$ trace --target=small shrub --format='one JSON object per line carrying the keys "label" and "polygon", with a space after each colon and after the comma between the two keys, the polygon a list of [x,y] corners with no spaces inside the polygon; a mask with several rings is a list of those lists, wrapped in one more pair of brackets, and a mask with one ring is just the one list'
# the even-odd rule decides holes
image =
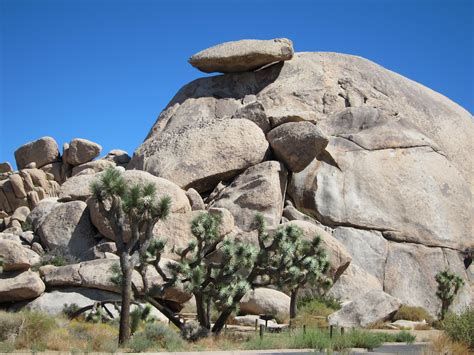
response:
{"label": "small shrub", "polygon": [[452,313],[448,313],[442,323],[444,330],[448,336],[452,341],[463,343],[472,349],[474,349],[474,307],[471,306],[458,315]]}
{"label": "small shrub", "polygon": [[23,322],[17,338],[15,344],[17,348],[30,349],[40,351],[45,348],[45,343],[50,332],[57,326],[56,321],[53,317],[47,314],[35,311],[27,311],[18,313],[23,317]]}
{"label": "small shrub", "polygon": [[398,320],[421,321],[426,320],[427,323],[432,324],[434,319],[424,308],[420,307],[415,307],[404,305],[402,305],[399,310],[395,313],[394,317],[394,321]]}
{"label": "small shrub", "polygon": [[311,329],[304,333],[299,331],[293,339],[292,347],[297,348],[308,348],[315,349],[321,351],[325,349],[331,349],[331,340],[328,333],[326,332]]}
{"label": "small shrub", "polygon": [[42,257],[41,260],[41,265],[65,266],[66,265],[78,263],[79,259],[75,256],[71,255],[67,247],[56,247],[53,249],[48,250]]}
{"label": "small shrub", "polygon": [[3,342],[0,342],[0,353],[9,353],[14,351],[15,350],[15,346],[13,342],[7,341]]}
{"label": "small shrub", "polygon": [[327,308],[331,309],[335,311],[341,309],[342,305],[341,301],[338,299],[330,296],[324,295],[313,295],[309,294],[299,298],[297,304],[298,302],[298,308],[302,308],[307,305],[307,304],[316,302],[316,303],[324,305]]}
{"label": "small shrub", "polygon": [[[365,348],[371,350],[377,347],[381,346],[384,341],[382,337],[378,334],[386,334],[384,333],[377,333],[365,331],[357,330],[351,330],[345,337],[347,338],[347,342],[345,345],[346,347]],[[340,337],[344,338],[344,336]],[[339,350],[341,349],[336,349]]]}
{"label": "small shrub", "polygon": [[201,338],[208,336],[209,330],[205,328],[200,326],[198,322],[194,321],[189,321],[191,322],[187,322],[181,331],[181,336],[185,339],[189,341],[196,341],[200,339]]}
{"label": "small shrub", "polygon": [[129,347],[135,352],[140,352],[151,349],[165,349],[169,351],[175,351],[184,347],[184,342],[177,333],[165,325],[161,324],[154,324],[150,323],[145,325],[144,329],[134,335],[129,343]]}
{"label": "small shrub", "polygon": [[27,219],[26,221],[22,222],[21,223],[21,227],[23,231],[33,231],[33,227],[30,221]]}
{"label": "small shrub", "polygon": [[450,354],[448,355],[455,354],[471,354],[472,352],[466,344],[458,342],[452,341],[447,335],[443,334],[431,341],[429,348],[431,354]]}
{"label": "small shrub", "polygon": [[13,341],[18,335],[19,330],[23,321],[22,315],[15,313],[0,311],[0,341],[3,342],[9,341]]}

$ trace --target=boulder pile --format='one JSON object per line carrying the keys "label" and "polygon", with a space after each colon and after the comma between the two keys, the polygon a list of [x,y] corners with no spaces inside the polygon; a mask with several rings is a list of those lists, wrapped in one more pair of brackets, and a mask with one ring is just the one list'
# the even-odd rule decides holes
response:
{"label": "boulder pile", "polygon": [[[15,153],[18,172],[6,163],[0,164],[0,252],[8,265],[0,278],[0,304],[28,300],[36,308],[52,300],[72,300],[71,294],[81,293],[80,299],[100,299],[119,291],[109,283],[108,269],[117,259],[112,230],[90,198],[89,184],[107,167],[120,166],[126,169],[125,176],[129,182],[153,182],[160,194],[172,196],[172,215],[155,226],[155,235],[168,237],[167,257],[172,259],[171,247],[185,247],[191,235],[189,223],[201,210],[220,214],[223,221],[220,232],[250,241],[255,240],[253,217],[256,212],[261,212],[271,230],[290,222],[303,228],[305,239],[319,234],[330,256],[333,286],[329,294],[347,303],[332,319],[334,324],[355,324],[361,326],[384,319],[402,304],[422,307],[435,316],[441,305],[436,296],[435,273],[448,268],[464,279],[465,285],[454,300],[452,309],[457,312],[474,301],[472,254],[474,248],[472,198],[471,154],[474,125],[471,114],[442,95],[360,57],[335,53],[294,53],[291,41],[279,39],[267,41],[248,40],[226,43],[203,51],[191,57],[190,64],[205,72],[220,72],[225,74],[198,79],[184,86],[162,112],[132,159],[124,151],[114,150],[98,160],[101,146],[84,139],[75,139],[64,145],[62,154],[53,138],[45,137],[20,147]],[[248,313],[281,313],[289,301],[284,295],[270,296],[276,290],[256,290],[247,296],[240,308]],[[28,269],[42,257],[55,252],[69,257],[68,265],[59,267],[43,266],[38,273]],[[182,305],[191,297],[177,289],[169,294],[169,301]],[[157,285],[161,282],[156,270],[147,270],[146,282]],[[374,302],[381,305],[372,314],[367,305]],[[144,282],[137,274],[134,283],[138,289]]]}

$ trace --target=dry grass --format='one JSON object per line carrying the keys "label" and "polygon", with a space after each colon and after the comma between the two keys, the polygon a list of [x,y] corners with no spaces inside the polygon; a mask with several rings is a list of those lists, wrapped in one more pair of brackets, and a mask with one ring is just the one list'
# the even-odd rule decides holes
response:
{"label": "dry grass", "polygon": [[427,323],[431,324],[434,320],[432,316],[422,307],[415,307],[404,305],[403,304],[395,314],[393,318],[394,321],[398,320],[421,321],[426,320]]}
{"label": "dry grass", "polygon": [[429,349],[428,354],[432,354],[455,355],[463,355],[472,354],[472,353],[467,345],[462,343],[457,342],[453,342],[447,335],[443,334],[433,340],[430,345]]}

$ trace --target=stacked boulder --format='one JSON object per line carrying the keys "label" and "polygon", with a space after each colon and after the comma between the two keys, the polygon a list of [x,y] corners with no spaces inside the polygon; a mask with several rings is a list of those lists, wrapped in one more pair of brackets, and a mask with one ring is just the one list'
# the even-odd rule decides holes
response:
{"label": "stacked boulder", "polygon": [[[455,298],[452,309],[457,312],[473,302],[472,229],[473,223],[471,169],[465,162],[470,160],[474,127],[472,116],[447,98],[362,58],[334,53],[294,53],[290,40],[278,39],[266,41],[248,40],[226,43],[203,51],[191,57],[190,64],[205,72],[220,72],[224,75],[201,78],[184,86],[169,103],[131,159],[124,151],[115,150],[95,161],[102,147],[85,139],[75,139],[64,145],[61,156],[54,140],[46,137],[21,147],[15,154],[19,171],[14,173],[7,163],[0,166],[0,228],[9,228],[0,234],[0,238],[17,244],[0,249],[12,265],[0,278],[0,302],[30,299],[30,307],[43,307],[50,302],[61,302],[77,298],[82,302],[116,297],[118,290],[110,281],[110,268],[117,260],[113,232],[91,197],[89,186],[107,167],[120,166],[127,169],[123,175],[128,182],[152,182],[160,195],[172,197],[172,215],[155,225],[154,235],[169,239],[164,257],[172,262],[176,257],[172,249],[186,246],[191,237],[189,222],[203,211],[220,215],[222,222],[220,233],[256,244],[254,214],[260,211],[271,231],[290,223],[303,229],[304,239],[320,235],[331,262],[330,274],[335,284],[328,294],[345,302],[345,308],[331,318],[333,323],[361,326],[387,318],[402,304],[423,307],[434,316],[440,310],[434,275],[447,267],[464,279],[465,285]],[[240,307],[248,314],[272,313],[279,316],[289,304],[289,297],[275,290],[260,289],[249,292]],[[27,270],[28,261],[56,250],[70,257],[69,266],[41,266],[39,274]],[[15,297],[8,289],[18,275],[37,278],[43,286]],[[163,281],[154,268],[147,268],[145,275],[134,275],[135,286],[140,290],[147,285],[159,285]],[[191,296],[177,288],[164,296],[178,310]],[[359,318],[370,302],[379,302],[380,306],[371,318]],[[32,232],[21,231],[24,225],[31,225]],[[33,301],[45,289],[45,294]]]}
{"label": "stacked boulder", "polygon": [[[474,126],[471,114],[445,97],[360,57],[334,53],[294,53],[287,40],[256,41],[247,40],[222,44],[203,51],[191,57],[190,64],[205,72],[220,72],[224,75],[201,78],[184,86],[163,111],[129,164],[129,168],[140,169],[173,181],[183,188],[197,190],[206,207],[224,207],[233,213],[236,226],[234,233],[241,238],[252,241],[252,212],[260,211],[271,228],[277,228],[281,223],[298,220],[317,227],[343,248],[352,261],[335,272],[335,284],[329,294],[346,302],[360,298],[372,290],[384,291],[404,304],[426,308],[434,316],[442,306],[436,295],[435,274],[447,267],[462,277],[466,284],[453,302],[453,310],[459,311],[473,302],[472,255],[473,248],[472,173],[469,164]],[[254,58],[264,58],[273,51],[271,59],[253,62]]]}

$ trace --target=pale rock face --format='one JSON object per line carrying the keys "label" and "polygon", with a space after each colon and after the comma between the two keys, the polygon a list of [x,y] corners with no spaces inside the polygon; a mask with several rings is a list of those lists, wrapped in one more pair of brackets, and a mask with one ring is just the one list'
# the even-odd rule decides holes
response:
{"label": "pale rock face", "polygon": [[35,298],[41,295],[45,291],[45,286],[37,273],[30,271],[25,271],[23,272],[7,272],[0,274],[0,298],[3,302],[18,301],[26,300]]}
{"label": "pale rock face", "polygon": [[249,231],[255,228],[254,222],[256,213],[259,212],[264,216],[269,228],[274,228],[280,223],[283,207],[283,202],[286,190],[287,174],[286,168],[280,163],[276,161],[268,161],[253,166],[245,171],[240,175],[228,186],[223,189],[214,199],[210,206],[215,207],[222,207],[228,209],[233,215],[237,226],[244,231]]}
{"label": "pale rock face", "polygon": [[30,266],[30,261],[25,251],[27,249],[23,247],[21,243],[12,240],[0,239],[0,255],[3,259],[3,269],[5,272],[12,271],[21,271],[28,270]]}
{"label": "pale rock face", "polygon": [[378,279],[380,283],[384,283],[385,273],[385,262],[387,257],[389,242],[383,238],[381,233],[378,231],[372,231],[362,230],[346,227],[339,227],[334,230],[333,235],[337,240],[343,244],[352,258],[352,263],[356,264],[364,270]]}
{"label": "pale rock face", "polygon": [[400,300],[380,290],[373,290],[345,305],[338,311],[328,316],[329,324],[341,327],[367,327],[373,324],[387,319],[400,308],[401,304],[402,304]]}
{"label": "pale rock face", "polygon": [[431,315],[436,317],[441,308],[441,303],[436,295],[437,285],[435,278],[437,273],[447,268],[458,275],[464,280],[465,284],[456,296],[452,305],[452,310],[460,310],[472,303],[473,291],[469,283],[467,274],[462,260],[457,252],[448,249],[438,248],[432,248],[421,245],[408,244],[404,243],[390,243],[387,258],[385,270],[384,290],[390,294],[400,299],[405,304],[425,308]]}
{"label": "pale rock face", "polygon": [[292,42],[284,38],[279,39],[267,40],[243,40],[223,43],[204,50],[192,56],[189,60],[190,64],[200,70],[207,73],[216,72],[228,73],[254,70],[271,63],[288,60],[293,57],[293,49]]}
{"label": "pale rock face", "polygon": [[77,138],[72,140],[69,144],[68,152],[67,157],[67,163],[75,166],[86,163],[96,158],[101,153],[102,147],[98,144],[88,140],[79,138]]}
{"label": "pale rock face", "polygon": [[88,253],[89,249],[95,245],[95,232],[90,219],[86,203],[82,201],[74,201],[56,205],[44,219],[38,229],[38,233],[41,239],[42,245],[48,249],[61,248],[67,249],[70,254],[82,260],[86,260],[91,257]]}
{"label": "pale rock face", "polygon": [[351,263],[334,284],[328,292],[328,296],[338,299],[342,302],[348,302],[362,296],[370,290],[378,290],[382,291],[383,287],[380,281],[375,277],[354,263],[352,261]]}
{"label": "pale rock face", "polygon": [[[156,189],[156,195],[157,201],[166,196],[171,197],[171,213],[183,213],[191,211],[191,206],[184,190],[172,182],[165,179],[154,176],[146,172],[137,170],[127,170],[122,174],[126,183],[144,185],[150,183],[155,185]],[[114,240],[115,237],[107,219],[101,215],[97,202],[93,199],[89,199],[88,204],[93,225],[97,228],[102,235],[109,239]],[[125,239],[129,239],[130,233],[128,224],[127,222],[124,229],[125,231]],[[93,175],[97,178],[98,178],[98,175]]]}
{"label": "pale rock face", "polygon": [[257,288],[248,292],[241,300],[239,306],[240,311],[247,314],[259,315],[262,314],[269,314],[283,318],[287,318],[289,315],[290,297],[283,293],[272,289],[264,288]]}
{"label": "pale rock face", "polygon": [[219,122],[200,128],[196,127],[190,128],[181,133],[171,131],[167,134],[152,137],[145,141],[137,150],[127,168],[132,169],[142,169],[152,174],[174,182],[184,189],[193,188],[200,192],[210,191],[222,180],[231,179],[246,168],[259,163],[264,159],[268,149],[268,143],[259,127],[249,120],[239,120],[235,119],[224,122]]}
{"label": "pale rock face", "polygon": [[431,147],[423,146],[396,149],[392,148],[368,151],[345,139],[331,138],[327,150],[335,161],[314,160],[302,173],[294,174],[288,191],[298,207],[312,214],[323,223],[332,226],[349,225],[366,229],[380,230],[386,238],[392,240],[453,248],[460,250],[473,246],[473,241],[470,237],[472,222],[472,211],[464,206],[470,206],[471,194],[469,185],[456,168],[442,155],[434,151]]}
{"label": "pale rock face", "polygon": [[58,146],[56,142],[53,138],[49,137],[44,137],[35,141],[27,143],[19,148],[15,151],[15,158],[17,165],[18,169],[22,169],[26,168],[29,163],[36,163],[36,167],[39,168],[47,164],[57,161],[59,158],[59,150]]}
{"label": "pale rock face", "polygon": [[315,157],[324,150],[328,143],[328,139],[317,126],[309,122],[289,122],[276,127],[267,134],[267,138],[273,151],[278,159],[286,164],[291,171],[296,173],[304,170]]}

